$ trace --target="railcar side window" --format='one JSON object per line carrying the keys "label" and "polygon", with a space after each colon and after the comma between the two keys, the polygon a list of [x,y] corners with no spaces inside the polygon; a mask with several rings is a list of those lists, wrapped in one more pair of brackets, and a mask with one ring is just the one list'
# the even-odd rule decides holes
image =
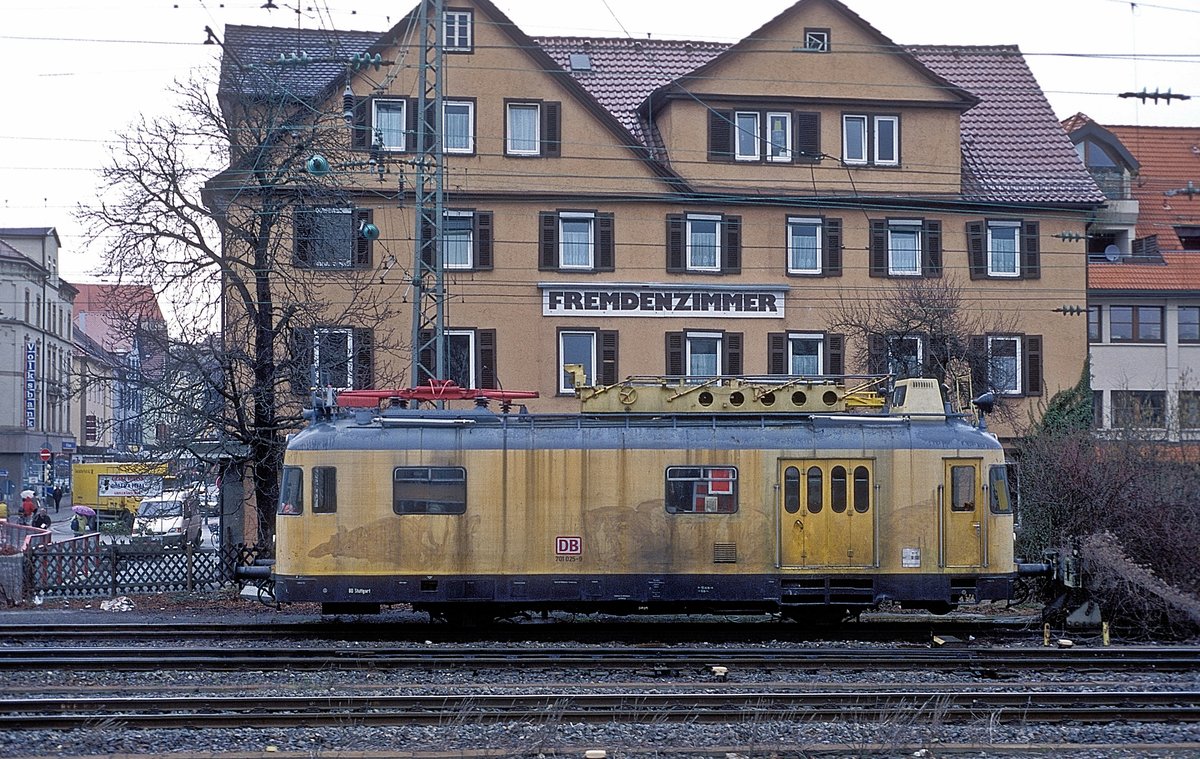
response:
{"label": "railcar side window", "polygon": [[282,515],[297,515],[303,513],[303,470],[298,467],[286,466],[283,470],[279,505],[276,513]]}
{"label": "railcar side window", "polygon": [[993,513],[1002,514],[1008,514],[1013,512],[1008,484],[1007,469],[1006,465],[993,465],[989,471],[990,508]]}
{"label": "railcar side window", "polygon": [[732,467],[668,467],[666,471],[666,485],[665,508],[668,513],[734,513],[738,511],[737,490],[737,470]]}
{"label": "railcar side window", "polygon": [[855,512],[860,513],[866,513],[870,507],[870,473],[867,467],[863,466],[857,466],[854,471],[854,490],[853,488],[854,508]]}
{"label": "railcar side window", "polygon": [[790,514],[798,513],[800,506],[800,474],[798,468],[794,466],[789,466],[785,468],[784,479],[784,507],[786,512]]}
{"label": "railcar side window", "polygon": [[820,512],[823,507],[823,473],[820,467],[813,466],[808,469],[807,476],[807,507],[809,512],[815,514]]}
{"label": "railcar side window", "polygon": [[312,471],[312,513],[336,513],[337,509],[336,490],[336,467],[314,467]]}
{"label": "railcar side window", "polygon": [[831,490],[830,494],[831,502],[830,506],[832,511],[836,513],[843,513],[846,511],[848,502],[847,493],[847,473],[845,467],[839,465],[832,468],[830,475],[830,482]]}
{"label": "railcar side window", "polygon": [[397,514],[464,514],[466,509],[466,473],[463,467],[399,467],[394,470],[393,485],[393,511]]}
{"label": "railcar side window", "polygon": [[975,510],[976,489],[975,472],[975,466],[951,466],[951,494],[952,498],[951,510],[958,512],[967,512]]}

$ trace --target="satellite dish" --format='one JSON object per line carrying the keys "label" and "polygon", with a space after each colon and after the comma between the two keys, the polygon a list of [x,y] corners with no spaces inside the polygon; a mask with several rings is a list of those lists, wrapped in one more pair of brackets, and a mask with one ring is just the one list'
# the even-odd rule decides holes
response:
{"label": "satellite dish", "polygon": [[1115,262],[1121,259],[1121,253],[1119,247],[1114,244],[1108,244],[1104,250],[1104,257],[1110,262]]}

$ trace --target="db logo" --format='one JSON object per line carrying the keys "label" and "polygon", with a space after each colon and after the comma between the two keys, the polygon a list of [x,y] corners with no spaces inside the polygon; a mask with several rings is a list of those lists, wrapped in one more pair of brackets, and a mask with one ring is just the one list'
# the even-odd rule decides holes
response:
{"label": "db logo", "polygon": [[556,551],[556,555],[581,555],[582,551],[582,541],[581,537],[575,536],[558,536],[555,541]]}

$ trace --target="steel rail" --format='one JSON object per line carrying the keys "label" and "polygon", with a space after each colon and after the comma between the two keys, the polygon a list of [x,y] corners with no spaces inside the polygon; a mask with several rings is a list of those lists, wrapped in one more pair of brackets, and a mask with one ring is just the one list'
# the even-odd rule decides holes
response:
{"label": "steel rail", "polygon": [[1017,648],[722,648],[600,647],[534,648],[338,647],[146,647],[36,647],[10,646],[0,648],[0,670],[65,670],[100,669],[112,671],[195,670],[225,671],[255,669],[284,670],[458,668],[597,668],[668,672],[716,667],[769,669],[919,669],[923,671],[1009,671],[1030,669],[1064,671],[1200,671],[1200,647]]}
{"label": "steel rail", "polygon": [[971,691],[931,694],[923,691],[795,692],[760,691],[731,693],[574,693],[483,695],[414,695],[235,697],[75,698],[0,700],[0,727],[9,730],[77,727],[95,721],[130,727],[265,727],[364,724],[380,725],[474,723],[538,720],[602,722],[655,720],[730,723],[754,720],[865,721],[936,714],[940,720],[961,722],[985,719],[1007,723],[1055,722],[1106,723],[1117,720],[1200,723],[1200,691],[1040,691],[1028,692]]}

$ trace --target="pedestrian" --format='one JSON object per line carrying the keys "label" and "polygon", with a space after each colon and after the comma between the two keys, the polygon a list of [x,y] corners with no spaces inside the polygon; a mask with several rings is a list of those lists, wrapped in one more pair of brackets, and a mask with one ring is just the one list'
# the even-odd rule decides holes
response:
{"label": "pedestrian", "polygon": [[79,535],[89,532],[89,522],[88,517],[83,514],[75,514],[71,521],[71,529],[74,534]]}
{"label": "pedestrian", "polygon": [[0,522],[7,521],[8,513],[8,506],[7,501],[4,497],[0,497]]}
{"label": "pedestrian", "polygon": [[58,513],[60,509],[61,501],[63,494],[62,486],[56,485],[52,492],[52,496],[55,506],[55,512]]}
{"label": "pedestrian", "polygon": [[35,512],[34,500],[32,494],[28,494],[23,497],[21,510],[22,516],[22,524],[28,525],[31,524],[33,515]]}

